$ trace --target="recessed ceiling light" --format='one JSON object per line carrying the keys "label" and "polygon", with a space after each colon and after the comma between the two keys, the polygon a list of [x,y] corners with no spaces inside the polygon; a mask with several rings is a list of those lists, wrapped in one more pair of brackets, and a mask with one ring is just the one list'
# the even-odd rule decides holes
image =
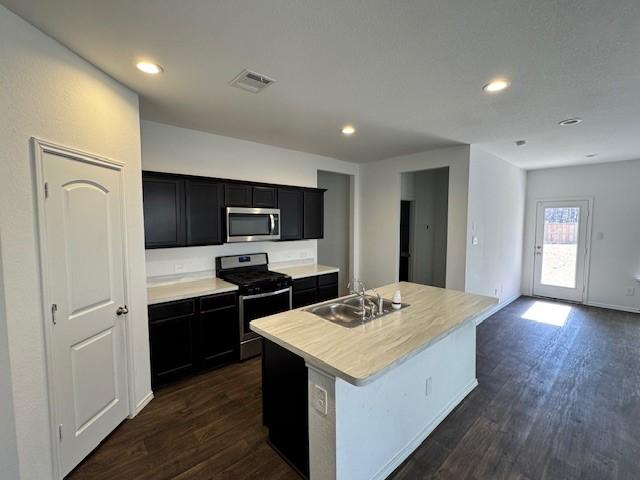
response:
{"label": "recessed ceiling light", "polygon": [[155,75],[163,72],[163,68],[159,65],[154,63],[141,61],[136,64],[136,67],[141,71],[148,74]]}
{"label": "recessed ceiling light", "polygon": [[570,118],[560,121],[559,124],[561,126],[571,126],[576,125],[582,122],[582,119],[578,117],[572,117],[574,118]]}
{"label": "recessed ceiling light", "polygon": [[588,158],[592,158],[597,157],[598,154],[594,153],[590,154],[586,154],[585,157]]}
{"label": "recessed ceiling light", "polygon": [[488,93],[494,93],[499,92],[504,90],[510,86],[510,82],[505,79],[496,79],[487,84],[483,86],[483,90]]}
{"label": "recessed ceiling light", "polygon": [[355,133],[355,129],[352,125],[348,124],[344,126],[343,126],[341,130],[341,132],[345,135],[349,136]]}

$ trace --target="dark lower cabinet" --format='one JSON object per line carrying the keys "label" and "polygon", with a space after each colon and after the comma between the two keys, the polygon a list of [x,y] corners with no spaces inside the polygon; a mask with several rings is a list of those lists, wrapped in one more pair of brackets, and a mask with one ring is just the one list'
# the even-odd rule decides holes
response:
{"label": "dark lower cabinet", "polygon": [[338,278],[338,273],[326,274],[298,279],[294,280],[293,285],[292,300],[293,308],[298,308],[333,299],[339,297]]}
{"label": "dark lower cabinet", "polygon": [[194,339],[193,331],[196,317],[195,299],[149,306],[149,326],[151,365],[152,386],[157,386],[174,380],[193,372],[195,364],[195,356],[193,347]]}
{"label": "dark lower cabinet", "polygon": [[263,339],[262,370],[263,422],[269,431],[268,438],[269,444],[304,478],[309,478],[308,392],[307,379],[307,368],[303,359],[269,340]]}
{"label": "dark lower cabinet", "polygon": [[149,325],[152,383],[153,389],[201,370],[219,366],[237,360],[239,343],[239,331],[238,302],[236,293],[229,293],[164,303],[149,306]]}

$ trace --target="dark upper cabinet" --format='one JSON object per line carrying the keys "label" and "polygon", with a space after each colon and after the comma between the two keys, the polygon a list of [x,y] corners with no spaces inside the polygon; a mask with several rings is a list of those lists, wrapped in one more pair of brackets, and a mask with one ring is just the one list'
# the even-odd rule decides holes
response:
{"label": "dark upper cabinet", "polygon": [[143,201],[145,236],[145,248],[175,247],[184,246],[186,241],[185,234],[184,189],[184,180],[179,177],[150,174],[144,173],[143,178]]}
{"label": "dark upper cabinet", "polygon": [[223,244],[222,234],[223,190],[223,184],[205,180],[194,180],[188,179],[186,183],[186,242],[188,246]]}
{"label": "dark upper cabinet", "polygon": [[143,173],[143,184],[145,247],[149,249],[224,244],[225,207],[280,208],[280,220],[281,240],[295,240],[323,238],[324,190],[299,187],[262,184],[214,178],[189,176],[148,171]]}
{"label": "dark upper cabinet", "polygon": [[277,208],[277,189],[273,187],[253,186],[253,207],[258,208]]}
{"label": "dark upper cabinet", "polygon": [[304,212],[303,216],[304,220],[303,237],[305,239],[310,239],[323,238],[324,208],[324,190],[304,190]]}
{"label": "dark upper cabinet", "polygon": [[224,187],[224,198],[225,206],[238,207],[252,207],[252,186],[248,184],[243,184],[227,183]]}
{"label": "dark upper cabinet", "polygon": [[298,240],[302,238],[303,228],[303,191],[299,189],[279,188],[277,193],[278,199],[278,207],[280,210],[280,216],[281,240]]}

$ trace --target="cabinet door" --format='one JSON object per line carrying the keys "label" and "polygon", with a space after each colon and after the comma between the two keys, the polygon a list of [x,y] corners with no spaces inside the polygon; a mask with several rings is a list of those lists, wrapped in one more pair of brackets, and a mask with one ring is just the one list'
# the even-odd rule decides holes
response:
{"label": "cabinet door", "polygon": [[275,188],[271,187],[253,186],[253,207],[258,208],[276,208],[277,203],[276,198],[277,192]]}
{"label": "cabinet door", "polygon": [[214,182],[209,182],[205,180],[186,180],[186,205],[187,245],[191,246],[198,245],[214,245],[222,243],[222,185]]}
{"label": "cabinet door", "polygon": [[208,368],[221,365],[236,359],[239,342],[239,318],[236,304],[207,312],[201,312],[199,318],[199,360],[201,368]]}
{"label": "cabinet door", "polygon": [[311,288],[313,289],[304,290],[293,292],[292,297],[292,306],[295,310],[295,308],[299,308],[313,304],[318,302],[318,288]]}
{"label": "cabinet door", "polygon": [[252,207],[252,186],[245,184],[225,184],[225,192],[224,194],[225,206],[240,207]]}
{"label": "cabinet door", "polygon": [[304,238],[307,239],[323,238],[324,208],[324,192],[320,190],[304,190]]}
{"label": "cabinet door", "polygon": [[184,179],[166,176],[143,174],[143,201],[145,236],[145,248],[175,247],[184,246],[186,238],[184,215]]}
{"label": "cabinet door", "polygon": [[281,240],[298,240],[302,238],[302,233],[303,195],[302,190],[294,189],[278,188],[278,205],[281,215],[280,223],[281,233]]}
{"label": "cabinet door", "polygon": [[154,388],[192,372],[194,369],[193,330],[195,315],[179,317],[150,322],[149,327],[151,359],[152,383]]}
{"label": "cabinet door", "polygon": [[339,296],[338,287],[337,283],[332,285],[320,286],[318,288],[318,302],[321,302],[334,299]]}

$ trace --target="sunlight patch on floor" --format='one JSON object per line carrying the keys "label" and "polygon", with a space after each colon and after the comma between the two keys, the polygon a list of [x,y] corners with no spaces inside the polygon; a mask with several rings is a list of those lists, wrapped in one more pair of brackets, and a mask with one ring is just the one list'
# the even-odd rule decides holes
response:
{"label": "sunlight patch on floor", "polygon": [[535,301],[533,305],[520,317],[524,319],[559,327],[564,326],[571,311],[572,306],[542,301]]}

